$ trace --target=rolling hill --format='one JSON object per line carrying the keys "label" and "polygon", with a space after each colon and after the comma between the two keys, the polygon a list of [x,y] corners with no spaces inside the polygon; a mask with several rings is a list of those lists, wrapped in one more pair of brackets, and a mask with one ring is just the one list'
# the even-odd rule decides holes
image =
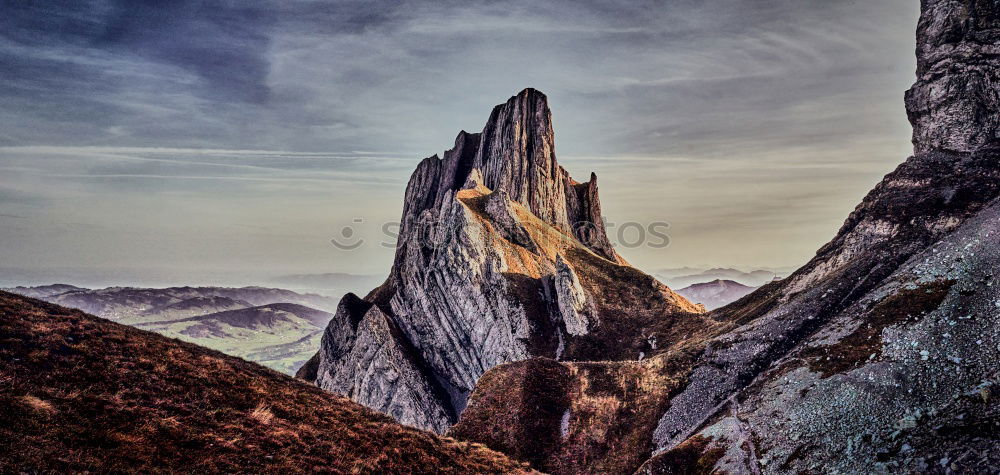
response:
{"label": "rolling hill", "polygon": [[417,473],[524,472],[526,466],[478,445],[455,441],[405,426],[350,401],[255,364],[210,350],[37,300],[0,291],[0,472],[156,472],[167,471],[296,473],[305,471]]}

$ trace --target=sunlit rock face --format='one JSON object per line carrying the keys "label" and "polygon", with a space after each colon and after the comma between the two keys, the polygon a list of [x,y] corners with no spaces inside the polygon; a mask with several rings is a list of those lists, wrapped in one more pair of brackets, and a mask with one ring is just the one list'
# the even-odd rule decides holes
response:
{"label": "sunlit rock face", "polygon": [[440,432],[456,421],[481,374],[498,365],[537,356],[561,359],[636,359],[649,349],[650,326],[658,325],[657,331],[669,331],[675,320],[699,317],[700,309],[647,275],[627,265],[612,248],[602,221],[595,175],[587,183],[576,183],[556,161],[552,119],[545,94],[528,88],[495,108],[481,134],[459,133],[452,150],[420,161],[405,191],[401,229],[394,263],[387,281],[362,300],[348,295],[324,336],[320,350],[298,375],[415,426]]}

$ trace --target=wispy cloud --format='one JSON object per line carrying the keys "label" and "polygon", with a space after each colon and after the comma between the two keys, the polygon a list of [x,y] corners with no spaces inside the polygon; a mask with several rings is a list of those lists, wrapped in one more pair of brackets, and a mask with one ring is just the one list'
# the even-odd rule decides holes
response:
{"label": "wispy cloud", "polygon": [[[346,267],[387,261],[380,247],[365,256],[305,256],[300,245],[262,236],[228,246],[204,243],[228,238],[234,222],[265,222],[319,236],[312,252],[323,254],[323,235],[362,214],[370,221],[396,219],[404,183],[418,160],[448,148],[458,130],[478,131],[492,106],[527,85],[547,92],[553,108],[560,162],[575,174],[598,171],[608,215],[651,220],[666,216],[674,226],[674,245],[665,253],[639,253],[629,258],[661,265],[745,260],[749,265],[790,265],[807,257],[837,226],[867,187],[907,155],[909,130],[900,100],[913,75],[912,40],[918,5],[911,0],[803,2],[799,0],[553,1],[443,1],[228,2],[95,0],[71,3],[42,0],[8,5],[0,24],[0,212],[37,222],[90,222],[96,227],[69,241],[63,228],[38,226],[6,239],[3,260],[67,262],[80,252],[113,259],[122,248],[142,257],[143,242],[115,236],[182,235],[174,242],[157,242],[156,262],[173,262],[170,252],[198,254],[190,260],[222,267],[251,254],[271,265],[331,266],[337,258]],[[740,249],[725,244],[739,234]],[[66,252],[42,252],[63,245]]]}

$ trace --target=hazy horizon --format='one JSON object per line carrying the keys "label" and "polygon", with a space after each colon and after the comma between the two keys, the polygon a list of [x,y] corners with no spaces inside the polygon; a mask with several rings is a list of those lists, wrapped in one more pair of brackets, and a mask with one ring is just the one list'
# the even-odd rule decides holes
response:
{"label": "hazy horizon", "polygon": [[[624,258],[645,271],[680,266],[762,268],[799,266],[830,238],[867,191],[912,152],[901,95],[913,80],[913,28],[920,5],[909,0],[862,3],[838,1],[807,5],[790,0],[714,1],[669,3],[563,2],[548,7],[513,1],[502,7],[478,2],[430,5],[404,1],[372,5],[350,2],[263,3],[250,8],[222,2],[212,9],[186,2],[154,7],[106,0],[67,7],[50,1],[11,6],[1,23],[0,117],[8,126],[0,135],[0,267],[39,273],[79,270],[155,280],[159,275],[194,283],[283,275],[336,272],[385,275],[394,254],[380,227],[399,219],[405,182],[420,159],[449,149],[458,130],[480,131],[494,105],[528,86],[550,96],[559,161],[577,180],[598,173],[605,216],[613,223],[669,222],[670,247],[618,247]],[[329,242],[350,225],[366,244],[353,251],[339,250]]]}

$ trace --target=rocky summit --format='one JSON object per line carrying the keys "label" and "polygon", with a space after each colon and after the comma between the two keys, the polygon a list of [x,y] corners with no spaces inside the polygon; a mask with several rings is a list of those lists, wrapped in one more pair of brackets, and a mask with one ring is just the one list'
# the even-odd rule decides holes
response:
{"label": "rocky summit", "polygon": [[387,281],[364,298],[345,295],[325,333],[318,354],[299,372],[299,376],[392,416],[406,424],[441,432],[457,421],[482,373],[499,365],[538,356],[561,360],[638,360],[658,349],[655,341],[680,341],[690,333],[690,327],[713,326],[702,317],[702,307],[692,304],[650,276],[628,265],[611,247],[602,219],[596,175],[580,184],[556,160],[552,115],[545,94],[528,88],[495,108],[481,134],[459,133],[452,150],[420,161],[405,191],[401,230],[394,263]]}
{"label": "rocky summit", "polygon": [[922,14],[918,23],[917,40],[918,80],[906,95],[907,110],[913,127],[913,143],[917,154],[938,150],[967,153],[995,144],[1000,140],[1000,77],[998,54],[1000,54],[1000,8],[994,0],[922,0]]}

